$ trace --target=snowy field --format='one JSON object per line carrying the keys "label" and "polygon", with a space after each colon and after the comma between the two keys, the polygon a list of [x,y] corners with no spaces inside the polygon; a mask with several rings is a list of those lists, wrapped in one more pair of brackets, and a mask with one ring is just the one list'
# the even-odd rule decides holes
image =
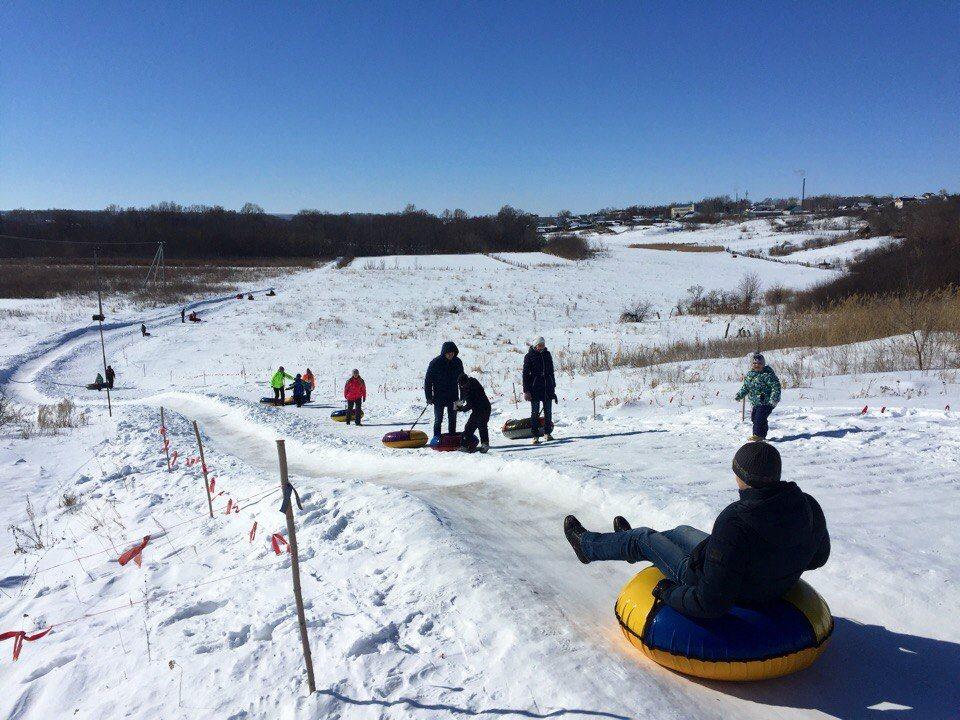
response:
{"label": "snowy field", "polygon": [[[630,242],[691,242],[680,233],[603,236],[606,254],[580,264],[535,254],[368,258],[270,279],[278,294],[268,299],[257,285],[255,301],[205,298],[201,324],[180,324],[179,307],[140,310],[116,298],[107,301],[106,355],[118,372],[112,419],[101,394],[83,389],[100,364],[99,335],[89,321],[94,305],[77,299],[0,304],[0,381],[7,396],[29,412],[67,397],[87,412],[86,426],[24,438],[6,428],[0,436],[0,521],[24,528],[28,497],[44,536],[43,548],[15,554],[12,534],[0,540],[0,631],[54,629],[11,659],[13,640],[0,642],[0,716],[8,718],[433,718],[437,717],[730,718],[957,718],[960,705],[960,504],[960,432],[957,376],[949,373],[822,376],[786,391],[770,427],[784,460],[784,475],[820,500],[831,532],[834,552],[827,566],[805,576],[829,602],[837,623],[831,644],[813,668],[784,679],[742,685],[692,680],[655,666],[623,640],[612,611],[617,592],[639,568],[622,564],[578,564],[562,534],[562,517],[574,511],[589,528],[607,528],[616,513],[657,528],[685,522],[708,530],[718,511],[737,497],[729,461],[750,432],[733,400],[745,362],[727,359],[664,369],[558,372],[557,441],[537,447],[501,436],[501,422],[527,412],[515,403],[527,340],[542,333],[558,358],[577,358],[594,343],[613,350],[695,337],[722,337],[728,318],[670,318],[669,310],[691,285],[730,289],[747,273],[800,289],[833,276],[834,272],[715,253],[631,250]],[[487,456],[389,450],[379,442],[383,433],[413,424],[422,407],[422,372],[447,338],[456,341],[467,371],[482,380],[494,404],[491,453]],[[296,514],[308,622],[319,693],[307,696],[287,555],[273,553],[271,535],[285,532],[278,494],[276,438],[285,438],[291,475],[305,508]],[[270,374],[280,363],[293,373],[310,367],[319,379],[313,403],[301,409],[262,406]],[[367,382],[366,427],[345,427],[328,419],[354,366]],[[198,422],[217,496],[209,519],[192,424]],[[627,302],[651,300],[660,316],[638,325],[616,322]],[[162,405],[177,464],[168,474],[159,431]],[[140,567],[116,558],[150,534]],[[717,230],[709,244],[732,245],[740,230]],[[768,353],[774,368],[792,353]],[[140,337],[142,318],[153,335]]]}
{"label": "snowy field", "polygon": [[807,229],[795,231],[776,231],[774,227],[784,224],[789,218],[766,218],[750,220],[740,223],[728,222],[716,225],[705,225],[696,230],[685,229],[679,222],[663,223],[652,226],[636,228],[615,227],[612,234],[597,235],[607,245],[622,245],[652,243],[711,245],[721,246],[733,252],[749,253],[769,257],[770,248],[786,242],[799,247],[809,240],[836,242],[828,247],[797,251],[777,258],[784,262],[814,264],[822,262],[835,263],[838,267],[865,250],[875,248],[892,239],[887,237],[856,238],[851,235],[863,226],[863,221],[852,218],[838,217],[811,220]]}

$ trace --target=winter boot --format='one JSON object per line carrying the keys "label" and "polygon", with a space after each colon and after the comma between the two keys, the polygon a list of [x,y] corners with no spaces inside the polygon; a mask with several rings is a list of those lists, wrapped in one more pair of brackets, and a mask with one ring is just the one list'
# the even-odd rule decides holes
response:
{"label": "winter boot", "polygon": [[532,445],[540,445],[541,443],[539,437],[534,437],[532,443]]}
{"label": "winter boot", "polygon": [[615,516],[613,523],[614,532],[623,532],[630,531],[632,528],[629,522],[622,516]]}
{"label": "winter boot", "polygon": [[552,441],[555,439],[554,438],[551,433],[547,433],[549,434],[546,434],[545,439],[548,441]]}
{"label": "winter boot", "polygon": [[481,444],[480,444],[478,448],[478,452],[485,454],[487,453],[489,449],[489,445],[485,443]]}
{"label": "winter boot", "polygon": [[586,530],[574,515],[569,515],[565,518],[564,525],[564,532],[567,539],[581,563],[586,564],[590,562],[583,553],[581,547],[581,536]]}

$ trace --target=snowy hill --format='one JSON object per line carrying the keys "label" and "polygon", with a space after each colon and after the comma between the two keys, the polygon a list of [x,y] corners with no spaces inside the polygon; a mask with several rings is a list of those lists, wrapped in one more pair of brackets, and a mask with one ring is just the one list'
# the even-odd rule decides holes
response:
{"label": "snowy hill", "polygon": [[[108,301],[107,355],[119,374],[111,420],[102,394],[81,389],[99,369],[99,341],[88,304],[78,300],[17,303],[18,314],[0,312],[0,381],[7,396],[28,409],[69,398],[89,414],[86,426],[25,438],[5,429],[0,439],[0,520],[27,528],[26,496],[42,524],[43,546],[15,555],[12,534],[0,540],[0,631],[54,629],[11,660],[12,641],[0,642],[0,712],[5,717],[391,718],[465,716],[624,718],[865,718],[887,709],[919,718],[956,717],[960,663],[960,539],[957,495],[960,430],[956,373],[822,376],[785,392],[770,431],[784,458],[785,475],[821,501],[834,543],[827,567],[804,576],[826,597],[838,624],[829,648],[810,670],[779,680],[743,685],[693,681],[643,659],[622,637],[612,611],[617,592],[639,567],[622,564],[579,565],[562,536],[562,516],[575,511],[589,528],[607,528],[616,513],[655,528],[684,522],[708,530],[717,513],[736,497],[729,460],[749,434],[734,400],[744,362],[718,359],[665,370],[662,378],[632,367],[588,373],[573,361],[592,345],[613,350],[695,337],[722,337],[727,318],[669,317],[688,287],[731,288],[752,272],[766,285],[805,287],[834,275],[829,271],[729,255],[629,248],[630,243],[667,241],[770,247],[759,224],[750,240],[738,229],[657,234],[650,229],[603,237],[606,253],[580,263],[538,254],[357,258],[346,268],[327,267],[272,279],[277,297],[209,299],[199,324],[180,323],[179,307],[145,311],[119,301]],[[422,407],[423,369],[448,338],[457,342],[467,371],[481,379],[494,404],[492,452],[486,456],[390,450],[379,442],[383,433],[413,424]],[[515,399],[526,341],[543,334],[558,360],[557,441],[538,447],[501,437],[498,426],[527,412]],[[276,438],[285,438],[292,477],[305,506],[296,516],[308,623],[319,692],[307,697],[287,554],[275,554],[269,538],[286,530],[279,508]],[[319,379],[312,403],[300,409],[261,405],[270,375],[281,363],[292,373],[310,367]],[[353,366],[367,381],[366,427],[347,427],[329,421]],[[210,470],[216,479],[213,520],[209,516],[191,423],[198,421]],[[660,316],[636,325],[616,322],[626,303],[649,299]],[[177,465],[168,473],[159,430],[162,405]],[[140,568],[116,558],[147,535]],[[791,353],[768,353],[774,368]],[[153,336],[139,336],[143,319]]]}

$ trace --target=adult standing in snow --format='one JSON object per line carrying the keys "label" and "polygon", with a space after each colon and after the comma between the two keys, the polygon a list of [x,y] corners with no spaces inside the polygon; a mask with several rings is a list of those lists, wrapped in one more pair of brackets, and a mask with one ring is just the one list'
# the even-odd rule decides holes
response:
{"label": "adult standing in snow", "polygon": [[468,452],[468,439],[476,430],[479,434],[480,442],[478,450],[482,453],[486,453],[489,448],[489,432],[488,425],[492,408],[489,400],[480,382],[476,379],[465,374],[461,374],[458,381],[459,387],[460,399],[455,405],[457,410],[471,413],[464,427],[461,443],[461,451]]}
{"label": "adult standing in snow", "polygon": [[426,403],[434,405],[434,438],[440,435],[444,411],[446,411],[448,420],[448,432],[456,433],[456,412],[455,403],[458,399],[458,379],[464,372],[464,365],[458,356],[460,352],[453,341],[445,341],[442,346],[440,355],[433,359],[429,364],[425,375],[424,388]]}
{"label": "adult standing in snow", "polygon": [[112,366],[108,365],[105,370],[106,382],[106,386],[110,389],[114,389],[115,372]]}
{"label": "adult standing in snow", "polygon": [[551,352],[546,349],[544,337],[536,337],[524,359],[522,376],[524,399],[531,403],[531,425],[534,445],[540,444],[540,433],[539,416],[542,403],[547,440],[553,440],[552,431],[552,403],[557,402],[554,369]]}
{"label": "adult standing in snow", "polygon": [[274,392],[274,403],[277,405],[285,405],[285,380],[294,380],[293,376],[286,373],[283,366],[280,366],[271,379],[270,384]]}
{"label": "adult standing in snow", "polygon": [[141,323],[141,332],[143,337],[147,337],[151,335],[148,333],[146,327],[144,323]]}
{"label": "adult standing in snow", "polygon": [[621,515],[614,519],[614,533],[587,532],[574,515],[566,517],[563,531],[582,564],[600,560],[650,561],[665,575],[652,592],[657,600],[690,617],[721,617],[735,605],[762,603],[780,597],[795,585],[803,572],[824,566],[830,554],[830,541],[823,512],[815,499],[801,491],[795,483],[781,481],[781,458],[777,449],[765,442],[748,442],[737,451],[731,464],[741,499],[726,507],[716,519],[711,535],[686,525],[662,532],[645,527],[633,529]]}
{"label": "adult standing in snow", "polygon": [[753,427],[751,440],[761,440],[766,438],[769,429],[768,418],[775,406],[779,403],[781,396],[781,384],[775,373],[765,362],[764,356],[756,352],[751,359],[751,369],[746,375],[742,386],[735,399],[740,400],[747,396],[752,407],[751,416]]}
{"label": "adult standing in snow", "polygon": [[312,392],[315,388],[316,384],[316,380],[310,368],[307,368],[305,372],[302,376],[302,378],[306,384],[306,403],[310,403]]}
{"label": "adult standing in snow", "polygon": [[366,399],[366,393],[365,382],[360,375],[359,370],[355,368],[344,387],[344,396],[348,404],[346,422],[348,425],[352,416],[355,420],[355,425],[361,426],[362,404]]}

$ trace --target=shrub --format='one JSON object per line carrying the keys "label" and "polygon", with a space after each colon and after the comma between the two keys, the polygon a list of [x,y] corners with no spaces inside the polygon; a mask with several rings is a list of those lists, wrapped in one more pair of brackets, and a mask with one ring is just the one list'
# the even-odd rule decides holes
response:
{"label": "shrub", "polygon": [[697,285],[688,288],[687,296],[679,301],[676,306],[677,313],[691,315],[732,314],[754,314],[759,310],[760,286],[758,276],[749,273],[742,278],[736,290],[732,291],[713,290],[706,292],[703,286]]}
{"label": "shrub", "polygon": [[584,237],[578,235],[568,233],[555,236],[546,242],[543,247],[544,252],[563,258],[576,261],[588,259],[597,253],[596,251]]}
{"label": "shrub", "polygon": [[767,305],[774,306],[778,306],[783,305],[791,301],[795,294],[794,290],[778,283],[769,288],[764,294],[764,300]]}
{"label": "shrub", "polygon": [[643,323],[650,315],[653,308],[653,302],[646,300],[637,300],[624,309],[619,318],[620,322],[628,322]]}

